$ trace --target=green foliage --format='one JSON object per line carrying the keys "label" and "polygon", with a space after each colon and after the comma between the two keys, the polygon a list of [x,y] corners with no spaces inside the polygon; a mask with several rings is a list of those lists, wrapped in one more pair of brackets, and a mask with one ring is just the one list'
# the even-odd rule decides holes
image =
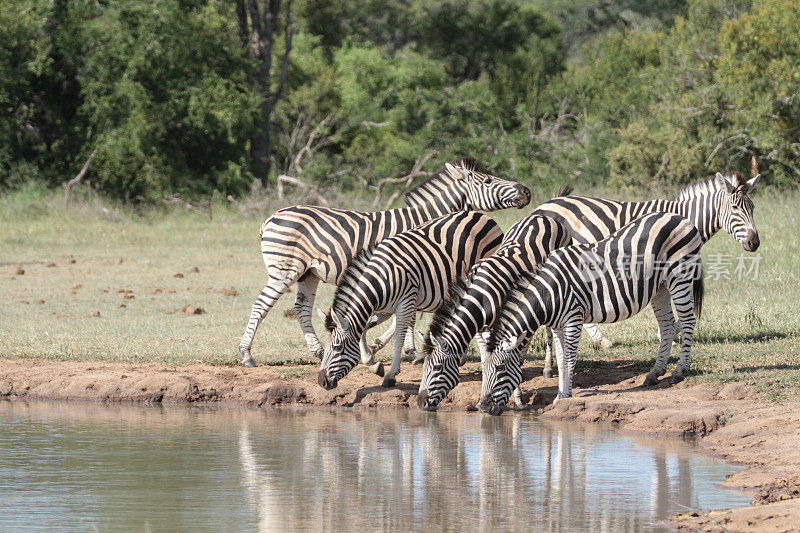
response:
{"label": "green foliage", "polygon": [[[408,0],[400,3],[383,0],[300,0],[294,3],[292,47],[285,90],[270,118],[272,175],[287,173],[332,189],[361,191],[383,177],[404,175],[422,153],[437,152],[427,170],[457,156],[474,155],[498,174],[549,189],[566,181],[660,191],[721,170],[748,171],[750,155],[758,156],[765,182],[780,186],[800,181],[800,7],[793,0],[527,0]],[[87,0],[8,0],[0,4],[0,187],[17,187],[36,180],[55,186],[73,177],[94,150],[98,151],[85,179],[106,194],[120,199],[151,200],[168,193],[207,197],[216,191],[233,195],[246,192],[252,179],[251,141],[265,128],[257,71],[246,40],[241,41],[234,4],[220,0],[111,0],[100,3]],[[286,44],[282,34],[275,42],[277,58]]]}
{"label": "green foliage", "polygon": [[718,77],[735,108],[732,117],[733,126],[740,128],[753,148],[765,155],[776,178],[800,180],[800,57],[800,4],[791,0],[767,0],[753,7],[753,11],[724,24],[720,36],[720,52]]}

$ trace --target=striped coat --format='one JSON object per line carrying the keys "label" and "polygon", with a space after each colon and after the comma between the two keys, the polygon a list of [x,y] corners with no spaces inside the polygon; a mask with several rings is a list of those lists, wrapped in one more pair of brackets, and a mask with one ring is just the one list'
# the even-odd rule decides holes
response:
{"label": "striped coat", "polygon": [[[748,195],[760,179],[760,173],[748,180],[737,172],[716,175],[688,185],[679,192],[673,200],[658,199],[639,202],[626,202],[597,198],[570,195],[566,192],[536,208],[536,212],[553,217],[567,227],[575,243],[593,243],[608,236],[630,222],[644,215],[659,212],[666,212],[678,214],[691,221],[698,230],[702,243],[706,242],[721,229],[733,236],[741,245],[745,251],[756,251],[760,244],[758,232],[753,220],[754,204]],[[596,327],[587,324],[586,328],[594,343],[607,347],[613,345]],[[551,374],[551,351],[549,341],[544,372],[547,378]]]}
{"label": "striped coat", "polygon": [[654,368],[647,376],[645,385],[653,384],[664,373],[672,342],[678,328],[672,312],[672,301],[679,317],[682,340],[680,362],[672,377],[673,383],[683,379],[690,366],[690,352],[695,322],[695,312],[699,315],[702,303],[702,279],[700,251],[703,242],[697,228],[685,218],[675,214],[655,213],[640,218],[594,244],[578,244],[559,249],[552,253],[535,275],[524,275],[510,292],[493,326],[489,346],[493,351],[484,366],[482,396],[479,407],[495,414],[500,412],[514,388],[518,387],[522,377],[518,350],[541,325],[551,327],[557,342],[556,352],[559,368],[559,398],[571,397],[573,373],[582,324],[617,322],[633,316],[651,303],[658,322],[661,341]]}
{"label": "striped coat", "polygon": [[462,212],[444,216],[411,230],[386,239],[357,258],[348,269],[337,289],[331,310],[325,318],[330,335],[324,346],[324,354],[318,377],[319,385],[332,389],[360,360],[366,364],[372,363],[372,355],[367,348],[365,335],[373,315],[378,316],[378,323],[396,314],[395,347],[393,363],[384,380],[384,387],[394,385],[406,332],[417,311],[430,312],[439,308],[453,282],[466,274],[476,261],[495,252],[502,240],[502,232],[496,222],[484,214],[473,212]]}
{"label": "striped coat", "polygon": [[451,163],[405,195],[409,207],[370,213],[312,206],[298,206],[281,209],[265,221],[260,228],[261,249],[268,276],[267,283],[253,304],[249,320],[239,346],[243,364],[254,367],[251,349],[256,330],[279,297],[297,282],[295,312],[309,348],[318,358],[322,356],[322,348],[311,321],[311,313],[319,281],[337,285],[355,256],[381,240],[446,214],[467,210],[489,211],[512,207],[521,208],[530,202],[530,191],[521,184],[501,179],[478,171],[478,165],[473,158],[462,158]]}
{"label": "striped coat", "polygon": [[454,284],[446,303],[434,316],[429,333],[423,337],[423,351],[426,355],[418,398],[419,407],[428,410],[435,409],[448,392],[459,382],[459,360],[466,351],[472,338],[476,337],[484,359],[486,352],[479,331],[493,323],[506,294],[521,274],[535,270],[552,251],[570,243],[570,237],[565,228],[553,219],[534,213],[514,224],[504,236],[502,244],[496,253],[476,263],[467,276]]}

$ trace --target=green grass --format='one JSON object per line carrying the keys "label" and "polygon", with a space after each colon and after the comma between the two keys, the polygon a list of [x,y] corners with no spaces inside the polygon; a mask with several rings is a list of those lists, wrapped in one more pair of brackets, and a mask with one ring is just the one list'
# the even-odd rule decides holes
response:
{"label": "green grass", "polygon": [[[234,365],[239,359],[237,347],[254,299],[264,284],[266,275],[259,253],[258,226],[278,205],[272,205],[262,213],[244,215],[220,203],[212,220],[175,207],[136,211],[90,198],[66,208],[61,195],[28,190],[0,198],[0,357],[36,357],[67,360],[159,361],[174,364],[197,362]],[[693,382],[741,381],[752,384],[766,397],[778,400],[796,396],[800,388],[800,316],[795,309],[800,297],[800,266],[796,260],[800,244],[800,193],[756,195],[756,219],[762,241],[758,280],[707,279],[705,305],[692,354]],[[641,360],[646,368],[657,350],[655,321],[649,309],[628,321],[603,327],[604,333],[617,344],[609,351],[595,351],[583,337],[579,355],[583,371],[592,372],[593,362]],[[258,363],[280,365],[317,364],[309,355],[296,321],[283,315],[295,301],[293,291],[282,298],[259,329],[252,352]],[[710,258],[720,253],[731,257],[735,265],[742,248],[729,236],[720,232],[704,249],[707,271]],[[492,214],[505,229],[529,210],[496,212]],[[321,284],[317,300],[319,306],[329,305],[334,288]],[[189,304],[205,308],[203,315],[186,315],[179,310]],[[315,312],[315,326],[324,340],[325,334]],[[132,290],[133,299],[124,299],[120,290]],[[301,375],[303,369],[286,369],[287,375]],[[26,274],[14,275],[20,264]],[[540,200],[550,191],[539,191]]]}

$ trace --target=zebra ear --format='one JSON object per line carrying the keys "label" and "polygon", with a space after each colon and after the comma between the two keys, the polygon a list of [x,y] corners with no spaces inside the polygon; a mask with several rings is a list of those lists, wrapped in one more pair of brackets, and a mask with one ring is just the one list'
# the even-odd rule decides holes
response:
{"label": "zebra ear", "polygon": [[508,352],[515,349],[519,342],[519,336],[513,336],[508,339],[501,342],[500,346],[503,351]]}
{"label": "zebra ear", "polygon": [[417,334],[419,335],[420,339],[420,341],[424,344],[427,340],[429,336],[429,334],[426,334],[419,330],[417,330]]}
{"label": "zebra ear", "polygon": [[445,168],[450,175],[452,177],[457,180],[469,178],[469,173],[466,169],[460,168],[455,167],[449,163],[445,163]]}
{"label": "zebra ear", "polygon": [[350,325],[348,321],[338,316],[333,308],[330,309],[330,315],[335,325],[346,332],[350,329]]}
{"label": "zebra ear", "polygon": [[724,183],[726,187],[726,189],[729,194],[733,193],[736,187],[736,184],[732,183],[728,178],[718,171],[715,176],[719,181],[721,179]]}
{"label": "zebra ear", "polygon": [[760,174],[757,174],[756,176],[747,181],[743,187],[743,193],[747,193],[752,190],[759,180],[760,178]]}
{"label": "zebra ear", "polygon": [[491,337],[491,332],[488,328],[483,330],[480,334],[482,338],[485,342],[489,342],[489,341]]}
{"label": "zebra ear", "polygon": [[328,319],[330,315],[330,310],[326,313],[323,309],[318,307],[317,309],[318,315],[322,320],[326,320]]}

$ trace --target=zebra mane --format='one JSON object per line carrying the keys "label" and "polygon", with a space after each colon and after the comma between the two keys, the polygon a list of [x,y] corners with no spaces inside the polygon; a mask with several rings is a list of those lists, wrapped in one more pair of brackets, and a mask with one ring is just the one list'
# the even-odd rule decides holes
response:
{"label": "zebra mane", "polygon": [[[420,207],[426,203],[425,193],[435,191],[435,185],[443,181],[453,182],[453,178],[444,167],[404,194],[407,205],[411,207]],[[461,167],[471,171],[478,170],[482,165],[474,158],[469,156],[460,158],[450,162],[450,164],[456,167]]]}
{"label": "zebra mane", "polygon": [[572,195],[574,188],[570,185],[563,185],[556,190],[553,194],[551,198],[566,197]]}
{"label": "zebra mane", "polygon": [[523,272],[515,279],[511,288],[502,298],[499,307],[499,312],[490,328],[490,336],[487,345],[488,352],[493,352],[497,345],[497,336],[500,334],[506,321],[505,316],[508,302],[522,297],[526,289],[532,284],[538,273],[539,268],[532,271]]}
{"label": "zebra mane", "polygon": [[[348,302],[363,275],[365,269],[377,246],[373,244],[361,252],[351,261],[335,291],[331,311],[335,310],[338,316],[343,316],[348,306]],[[332,313],[328,312],[325,321],[325,327],[329,332],[334,330],[336,326],[332,318]]]}
{"label": "zebra mane", "polygon": [[[687,185],[675,195],[674,200],[684,200],[696,197],[706,193],[710,193],[719,190],[725,186],[724,182],[716,178],[716,175],[699,179]],[[736,171],[723,174],[726,178],[730,179],[735,183],[737,187],[745,184],[747,180],[741,173]]]}
{"label": "zebra mane", "polygon": [[430,355],[433,350],[432,336],[441,336],[450,319],[455,311],[458,307],[462,298],[473,281],[475,269],[473,268],[466,277],[460,277],[450,286],[448,295],[440,308],[435,312],[430,325],[428,333],[424,338],[422,349],[422,354],[426,355]]}

